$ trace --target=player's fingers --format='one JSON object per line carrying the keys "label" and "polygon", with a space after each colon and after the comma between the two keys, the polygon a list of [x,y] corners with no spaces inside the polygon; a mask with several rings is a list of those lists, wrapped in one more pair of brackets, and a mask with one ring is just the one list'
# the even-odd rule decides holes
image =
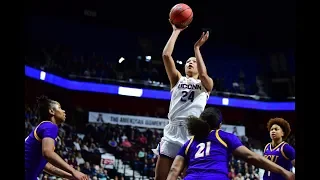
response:
{"label": "player's fingers", "polygon": [[169,23],[173,26],[174,26],[171,20],[169,19],[168,18]]}
{"label": "player's fingers", "polygon": [[202,42],[204,38],[203,33],[197,42]]}
{"label": "player's fingers", "polygon": [[203,38],[206,40],[208,39],[209,35],[208,31],[206,32],[205,33]]}

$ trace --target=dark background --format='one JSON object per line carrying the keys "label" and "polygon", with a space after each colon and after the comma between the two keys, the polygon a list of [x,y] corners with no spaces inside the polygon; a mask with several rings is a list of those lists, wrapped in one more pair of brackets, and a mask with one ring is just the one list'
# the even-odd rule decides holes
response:
{"label": "dark background", "polygon": [[[240,71],[245,71],[247,86],[256,86],[256,77],[260,77],[266,85],[266,92],[275,100],[282,100],[294,95],[294,81],[292,77],[295,73],[295,60],[296,32],[295,1],[201,1],[161,1],[157,2],[149,1],[57,1],[43,1],[33,0],[27,7],[26,11],[24,33],[25,31],[25,54],[28,54],[29,48],[36,46],[33,44],[48,44],[61,43],[72,47],[73,54],[84,54],[88,56],[94,52],[104,55],[107,62],[115,62],[122,56],[130,60],[123,63],[129,66],[136,66],[136,58],[139,54],[143,56],[151,55],[153,63],[161,65],[157,68],[162,76],[162,81],[168,82],[162,67],[161,52],[171,32],[171,27],[168,21],[169,11],[176,4],[182,2],[187,4],[194,10],[194,19],[190,26],[179,36],[173,55],[174,59],[184,62],[193,54],[193,45],[199,37],[203,28],[209,28],[212,32],[209,40],[202,49],[209,75],[214,78],[223,79],[225,88],[219,86],[220,82],[216,80],[216,87],[218,91],[230,91],[231,85],[235,80]],[[280,59],[284,59],[286,70],[272,70],[272,66],[281,66]],[[246,88],[251,90],[246,94],[255,94],[255,88]],[[183,71],[183,66],[177,65],[178,69]],[[273,63],[272,56],[277,59]]]}
{"label": "dark background", "polygon": [[[102,1],[98,0],[86,1],[81,0],[77,1],[73,0],[69,1],[48,1],[32,0],[26,11],[26,15],[45,16],[55,16],[68,21],[75,21],[83,23],[97,23],[104,27],[115,28],[122,28],[128,31],[137,31],[141,33],[157,33],[161,34],[165,33],[169,34],[171,28],[168,22],[168,15],[172,6],[178,3],[186,3],[193,9],[194,15],[194,19],[184,36],[191,36],[190,39],[199,37],[195,32],[199,32],[202,28],[211,28],[214,35],[215,41],[211,41],[210,45],[221,44],[236,44],[242,47],[249,47],[255,49],[260,49],[295,48],[295,24],[296,20],[295,15],[295,1],[290,1],[286,0],[282,1],[235,1],[237,0],[221,1],[204,0],[196,1],[148,1],[144,0],[138,1]],[[96,18],[92,18],[84,16],[84,10],[96,11]],[[263,50],[256,50],[256,52],[263,52]]]}

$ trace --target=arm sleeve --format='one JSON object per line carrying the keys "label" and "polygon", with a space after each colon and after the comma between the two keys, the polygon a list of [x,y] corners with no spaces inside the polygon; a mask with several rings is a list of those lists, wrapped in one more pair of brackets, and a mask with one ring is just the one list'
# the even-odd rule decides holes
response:
{"label": "arm sleeve", "polygon": [[237,136],[233,135],[233,134],[222,131],[219,131],[219,133],[221,137],[222,140],[225,141],[226,144],[229,151],[230,152],[232,152],[239,147],[243,145]]}
{"label": "arm sleeve", "polygon": [[47,137],[49,138],[56,139],[58,135],[58,126],[50,122],[47,122],[42,124],[38,127],[37,132],[38,136],[42,139]]}
{"label": "arm sleeve", "polygon": [[291,146],[289,144],[285,144],[284,146],[283,144],[283,151],[282,149],[283,156],[290,160],[291,161],[295,159],[295,149]]}

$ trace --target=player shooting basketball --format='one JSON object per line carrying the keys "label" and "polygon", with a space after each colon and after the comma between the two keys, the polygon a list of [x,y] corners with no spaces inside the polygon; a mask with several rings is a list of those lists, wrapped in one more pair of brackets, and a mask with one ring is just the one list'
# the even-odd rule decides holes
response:
{"label": "player shooting basketball", "polygon": [[169,120],[169,124],[164,129],[164,135],[156,150],[153,151],[158,155],[156,167],[155,180],[165,180],[169,172],[172,163],[179,150],[184,143],[188,141],[189,137],[186,120],[190,115],[199,116],[204,109],[214,84],[212,79],[208,75],[204,61],[200,52],[200,47],[209,39],[209,32],[204,32],[194,46],[195,57],[190,57],[185,64],[185,76],[182,76],[180,72],[176,69],[175,62],[172,57],[172,53],[174,48],[175,43],[179,35],[185,28],[178,28],[170,22],[172,26],[173,30],[172,34],[164,48],[162,56],[166,71],[170,82],[171,90],[171,98],[168,116]]}

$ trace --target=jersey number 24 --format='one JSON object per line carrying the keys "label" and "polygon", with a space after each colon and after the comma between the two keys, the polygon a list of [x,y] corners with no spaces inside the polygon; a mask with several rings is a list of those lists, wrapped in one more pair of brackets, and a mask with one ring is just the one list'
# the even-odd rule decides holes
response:
{"label": "jersey number 24", "polygon": [[189,100],[192,102],[193,102],[194,98],[194,96],[195,92],[193,91],[192,90],[189,94],[188,91],[182,91],[182,95],[181,100],[183,102],[185,102]]}

